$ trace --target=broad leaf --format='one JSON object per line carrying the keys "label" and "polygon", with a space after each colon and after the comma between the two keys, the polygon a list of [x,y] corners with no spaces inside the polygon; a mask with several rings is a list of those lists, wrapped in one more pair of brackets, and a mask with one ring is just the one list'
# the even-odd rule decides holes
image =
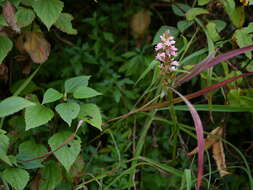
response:
{"label": "broad leaf", "polygon": [[27,184],[29,180],[29,174],[26,170],[18,168],[8,168],[4,170],[2,174],[2,178],[16,190],[23,190]]}
{"label": "broad leaf", "polygon": [[23,27],[27,26],[31,24],[35,18],[35,14],[34,13],[31,9],[20,7],[17,12],[15,16],[16,16],[17,21],[17,25],[22,28]]}
{"label": "broad leaf", "polygon": [[39,173],[41,177],[43,180],[40,180],[39,185],[39,190],[50,190],[55,189],[55,188],[62,180],[62,168],[54,161],[52,161],[39,171]]}
{"label": "broad leaf", "polygon": [[24,50],[28,53],[31,58],[33,62],[38,63],[40,64],[45,62],[47,60],[50,53],[51,46],[50,45],[48,41],[43,37],[41,33],[31,31],[27,31],[25,34],[25,38],[23,46],[24,46]]}
{"label": "broad leaf", "polygon": [[54,102],[62,98],[63,96],[63,94],[62,94],[56,90],[52,88],[48,89],[44,94],[42,104],[44,104]]}
{"label": "broad leaf", "polygon": [[193,8],[189,9],[186,13],[186,19],[189,21],[193,20],[196,16],[203,14],[207,14],[209,13],[206,9],[200,8]]}
{"label": "broad leaf", "polygon": [[68,123],[69,126],[71,126],[71,124],[72,120],[76,118],[78,116],[80,109],[80,108],[79,104],[78,104],[74,102],[69,102],[65,103],[62,103],[57,105],[55,109],[59,114],[64,121]]}
{"label": "broad leaf", "polygon": [[78,99],[89,98],[94,97],[102,94],[93,89],[88,87],[82,86],[81,86],[75,90],[73,94],[74,98]]}
{"label": "broad leaf", "polygon": [[81,107],[80,112],[78,116],[80,119],[85,121],[95,127],[99,129],[100,130],[102,130],[101,125],[102,127],[102,119],[99,108],[94,104],[81,104]]}
{"label": "broad leaf", "polygon": [[[60,149],[55,152],[54,153],[54,154],[59,161],[65,168],[68,172],[75,161],[81,149],[81,141],[79,137],[77,135],[76,138],[71,141],[68,145],[66,145]],[[49,144],[51,149],[53,150],[57,148],[59,146],[63,144],[66,140],[66,139],[72,135],[72,133],[68,131],[63,131],[55,134],[49,139],[48,144]]]}
{"label": "broad leaf", "polygon": [[0,140],[1,138],[0,145],[0,159],[7,163],[7,164],[12,165],[7,155],[7,153],[9,145],[9,140],[8,136],[4,135],[5,134],[0,134]]}
{"label": "broad leaf", "polygon": [[65,92],[68,93],[73,93],[78,87],[83,86],[87,86],[88,84],[88,83],[90,76],[80,76],[72,78],[71,78],[65,81],[64,88],[65,86]]}
{"label": "broad leaf", "polygon": [[42,125],[47,123],[47,122],[53,118],[54,114],[54,112],[50,109],[42,105],[37,104],[37,105],[26,108],[25,113],[26,130],[28,130],[32,128],[35,128]]}
{"label": "broad leaf", "polygon": [[0,36],[0,64],[2,63],[4,59],[7,55],[10,50],[12,49],[13,45],[12,41],[7,37],[3,36]]}
{"label": "broad leaf", "polygon": [[177,23],[177,27],[180,31],[180,32],[184,33],[183,32],[191,26],[194,22],[192,21],[182,20]]}
{"label": "broad leaf", "polygon": [[32,5],[34,9],[34,10],[43,23],[47,26],[48,30],[49,30],[52,25],[56,22],[60,15],[64,6],[63,2],[59,0],[35,0]]}
{"label": "broad leaf", "polygon": [[[38,144],[33,141],[26,141],[19,145],[19,153],[17,156],[18,159],[23,160],[29,160],[39,156],[43,155],[47,153],[47,148],[42,144]],[[27,169],[32,169],[40,167],[42,167],[41,163],[43,160],[44,159],[40,159],[38,160],[27,162],[23,162],[23,166]]]}
{"label": "broad leaf", "polygon": [[208,22],[207,26],[206,24],[207,31],[209,35],[212,39],[213,41],[217,41],[220,40],[221,37],[220,36],[218,32],[217,31],[217,27],[215,23],[213,22]]}
{"label": "broad leaf", "polygon": [[[236,42],[240,48],[253,44],[252,36],[253,28],[253,23],[250,23],[248,26],[240,29],[236,30],[233,37],[234,37],[235,40],[236,38]],[[250,52],[246,52],[245,54],[250,60],[252,57],[252,53]]]}
{"label": "broad leaf", "polygon": [[34,104],[34,103],[27,100],[23,98],[15,96],[13,96],[8,98],[7,98],[2,101],[1,100],[0,107],[0,117],[4,117],[15,113],[27,107],[35,105]]}
{"label": "broad leaf", "polygon": [[77,30],[72,27],[72,25],[71,21],[73,20],[73,16],[71,14],[65,13],[61,13],[60,17],[58,19],[54,25],[60,30],[65,33],[73,35],[77,34]]}

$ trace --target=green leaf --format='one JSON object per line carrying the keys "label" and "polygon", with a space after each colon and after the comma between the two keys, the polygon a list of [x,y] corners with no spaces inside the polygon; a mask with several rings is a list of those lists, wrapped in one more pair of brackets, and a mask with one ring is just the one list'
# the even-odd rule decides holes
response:
{"label": "green leaf", "polygon": [[2,160],[11,166],[12,165],[10,159],[9,161],[9,157],[7,155],[8,148],[9,146],[9,140],[8,136],[4,135],[5,134],[0,134],[0,158]]}
{"label": "green leaf", "polygon": [[16,190],[23,190],[27,184],[29,180],[29,174],[26,170],[18,168],[8,168],[4,170],[2,174],[2,178]]}
{"label": "green leaf", "polygon": [[187,12],[191,7],[189,5],[180,3],[176,3],[172,5],[172,9],[175,15],[181,16],[183,17],[185,16],[185,12]]}
{"label": "green leaf", "polygon": [[[29,140],[31,141],[26,141],[19,145],[19,154],[16,156],[21,160],[28,160],[45,154],[48,152],[46,147],[42,144],[38,144],[33,141]],[[33,169],[38,167],[42,167],[41,162],[45,159],[41,159],[37,160],[28,162],[24,162],[23,164],[26,169]]]}
{"label": "green leaf", "polygon": [[44,104],[54,102],[62,98],[63,96],[63,94],[62,94],[56,90],[52,88],[49,88],[44,94],[42,104]]}
{"label": "green leaf", "polygon": [[23,27],[27,26],[31,24],[35,18],[35,14],[34,13],[31,9],[20,7],[16,13],[15,17],[16,15],[17,24],[20,28]]}
{"label": "green leaf", "polygon": [[7,24],[3,15],[0,15],[0,26],[8,26],[8,24]]}
{"label": "green leaf", "polygon": [[[234,36],[236,40],[236,42],[240,48],[250,45],[252,45],[253,44],[252,35],[251,33],[253,32],[253,23],[250,23],[248,26],[241,29],[237,29],[234,34]],[[252,57],[252,52],[248,51],[249,52],[245,52],[245,54],[250,60]]]}
{"label": "green leaf", "polygon": [[40,180],[39,186],[39,190],[50,190],[55,189],[55,188],[62,180],[62,170],[60,166],[54,161],[52,161],[39,171],[40,175],[43,180]]}
{"label": "green leaf", "polygon": [[65,92],[68,93],[73,93],[78,87],[83,86],[87,86],[88,84],[88,83],[90,76],[80,76],[72,78],[71,78],[65,81],[64,88],[65,86]]}
{"label": "green leaf", "polygon": [[194,23],[193,21],[181,20],[183,21],[179,21],[177,24],[177,27],[181,33],[182,33]]}
{"label": "green leaf", "polygon": [[70,127],[71,125],[72,120],[76,118],[78,116],[80,109],[80,108],[79,104],[78,104],[74,102],[68,102],[66,103],[62,103],[57,105],[55,109],[59,114],[62,119],[66,122],[67,122]]}
{"label": "green leaf", "polygon": [[8,98],[7,98],[2,101],[1,100],[0,107],[0,117],[4,117],[15,113],[27,107],[35,105],[34,104],[34,103],[27,100],[23,98],[17,96],[13,96]]}
{"label": "green leaf", "polygon": [[[76,138],[71,141],[68,145],[66,145],[54,153],[54,154],[59,161],[65,168],[68,172],[75,161],[77,157],[80,152],[81,148],[81,141],[79,137],[77,135]],[[63,131],[55,134],[49,139],[48,144],[49,144],[51,149],[53,150],[64,143],[72,134],[70,131]]]}
{"label": "green leaf", "polygon": [[102,94],[93,89],[88,87],[82,86],[81,86],[75,90],[73,94],[74,98],[78,99],[87,98],[95,97],[96,96],[100,95]]}
{"label": "green leaf", "polygon": [[211,0],[198,0],[198,5],[201,6],[208,4],[210,1]]}
{"label": "green leaf", "polygon": [[102,119],[99,108],[94,104],[81,104],[80,108],[81,106],[80,112],[78,116],[80,119],[85,121],[95,127],[102,131],[102,127],[101,129],[102,123]]}
{"label": "green leaf", "polygon": [[7,55],[10,50],[12,49],[13,45],[12,41],[7,37],[3,36],[0,36],[0,65],[4,59]]}
{"label": "green leaf", "polygon": [[32,128],[35,128],[42,125],[47,123],[47,122],[53,118],[54,114],[54,112],[50,109],[42,105],[37,104],[37,105],[26,108],[25,113],[26,130],[28,130]]}
{"label": "green leaf", "polygon": [[157,33],[156,34],[153,40],[152,46],[153,45],[155,45],[159,43],[160,41],[161,43],[160,37],[165,31],[170,30],[170,34],[174,37],[176,38],[178,36],[179,32],[177,28],[169,26],[161,26]]}
{"label": "green leaf", "polygon": [[63,2],[59,0],[37,0],[33,2],[32,6],[34,9],[34,10],[43,23],[47,26],[48,30],[49,30],[52,25],[56,22],[60,15],[64,6]]}
{"label": "green leaf", "polygon": [[154,59],[148,66],[138,79],[135,84],[136,84],[146,76],[153,68],[157,67],[160,63],[157,59]]}
{"label": "green leaf", "polygon": [[72,27],[72,25],[71,21],[73,20],[73,16],[71,14],[65,13],[61,13],[58,19],[54,25],[60,30],[63,32],[64,32],[71,35],[75,35],[77,34],[77,30]]}
{"label": "green leaf", "polygon": [[193,20],[196,16],[203,14],[207,14],[209,13],[206,9],[200,8],[193,8],[189,9],[186,13],[186,19],[189,21]]}
{"label": "green leaf", "polygon": [[207,31],[209,35],[212,39],[213,41],[217,41],[220,40],[220,36],[218,32],[217,31],[216,24],[212,22],[208,22],[207,26],[206,24]]}

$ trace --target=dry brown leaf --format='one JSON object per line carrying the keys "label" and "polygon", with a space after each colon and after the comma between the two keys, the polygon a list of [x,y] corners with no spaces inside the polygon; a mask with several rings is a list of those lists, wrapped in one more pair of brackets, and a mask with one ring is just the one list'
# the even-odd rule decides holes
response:
{"label": "dry brown leaf", "polygon": [[213,144],[212,149],[213,153],[213,157],[215,160],[217,167],[218,170],[221,177],[222,177],[226,175],[230,174],[227,170],[226,172],[226,167],[225,156],[223,146],[223,144],[221,140],[219,140],[219,141]]}
{"label": "dry brown leaf", "polygon": [[4,5],[3,8],[3,14],[6,21],[10,26],[12,29],[13,30],[17,32],[20,32],[20,30],[18,26],[17,27],[17,23],[15,15],[15,7],[10,3],[11,2],[7,0]]}
{"label": "dry brown leaf", "polygon": [[131,20],[131,28],[133,36],[137,39],[142,38],[148,29],[151,21],[150,15],[148,11],[146,10],[141,10],[134,14]]}
{"label": "dry brown leaf", "polygon": [[25,34],[22,34],[17,38],[16,43],[16,47],[19,51],[20,53],[24,54],[26,52],[24,48],[25,36]]}
{"label": "dry brown leaf", "polygon": [[45,62],[47,60],[50,53],[50,45],[48,41],[43,37],[41,33],[29,31],[25,33],[24,40],[24,45],[23,45],[25,50],[29,55],[31,58],[33,62],[41,64]]}
{"label": "dry brown leaf", "polygon": [[[218,141],[218,139],[213,136],[209,135],[205,140],[205,150],[209,149],[212,145]],[[222,127],[218,127],[214,129],[210,132],[210,134],[215,135],[221,137],[223,133],[223,129]],[[189,153],[188,152],[188,156],[191,156],[197,153],[198,152],[198,148],[197,147]]]}

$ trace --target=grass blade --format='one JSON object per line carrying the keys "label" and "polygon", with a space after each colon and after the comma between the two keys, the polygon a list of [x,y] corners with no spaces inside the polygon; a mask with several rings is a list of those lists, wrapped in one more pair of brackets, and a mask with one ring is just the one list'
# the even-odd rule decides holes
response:
{"label": "grass blade", "polygon": [[170,88],[171,90],[181,97],[181,98],[187,105],[192,116],[194,123],[196,131],[197,138],[198,156],[198,172],[197,181],[196,190],[199,190],[201,186],[203,174],[203,169],[204,151],[204,141],[203,128],[201,120],[196,110],[192,104],[188,101],[186,97],[185,97],[173,88]]}

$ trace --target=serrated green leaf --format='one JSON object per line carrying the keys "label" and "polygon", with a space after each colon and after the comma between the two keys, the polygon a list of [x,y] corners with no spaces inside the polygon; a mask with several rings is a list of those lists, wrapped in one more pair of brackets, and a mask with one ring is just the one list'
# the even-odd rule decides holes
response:
{"label": "serrated green leaf", "polygon": [[7,163],[7,164],[12,165],[11,162],[8,157],[7,154],[8,149],[9,145],[9,140],[8,136],[4,135],[5,134],[0,134],[0,140],[1,138],[0,143],[0,159]]}
{"label": "serrated green leaf", "polygon": [[42,105],[37,104],[37,105],[29,107],[25,109],[25,116],[26,130],[28,130],[32,128],[35,128],[42,125],[47,123],[47,122],[53,118],[54,114],[54,112],[50,109]]}
{"label": "serrated green leaf", "polygon": [[20,7],[16,13],[15,17],[16,15],[17,24],[20,28],[23,27],[27,26],[31,24],[35,18],[35,14],[34,13],[31,9]]}
{"label": "serrated green leaf", "polygon": [[59,0],[37,0],[33,2],[32,6],[34,9],[34,10],[43,23],[47,26],[48,30],[49,30],[52,25],[56,22],[60,15],[64,6],[63,2]]}
{"label": "serrated green leaf", "polygon": [[73,28],[71,21],[73,20],[73,16],[71,14],[65,13],[61,13],[58,19],[54,25],[60,30],[63,32],[67,33],[68,34],[75,35],[77,34],[77,30]]}
{"label": "serrated green leaf", "polygon": [[12,41],[7,37],[3,36],[0,36],[0,64],[2,63],[4,59],[7,55],[10,50],[12,49],[13,45]]}
{"label": "serrated green leaf", "polygon": [[[48,152],[46,147],[42,144],[38,144],[33,141],[26,141],[19,145],[19,153],[17,156],[18,159],[22,161],[23,160],[28,160],[45,154]],[[28,162],[24,162],[23,164],[24,168],[28,169],[32,169],[40,167],[42,167],[41,162],[45,159],[41,159],[37,160]]]}
{"label": "serrated green leaf", "polygon": [[102,127],[101,129],[102,123],[102,119],[99,108],[94,104],[81,104],[80,107],[81,108],[78,117],[79,118],[82,120],[83,120],[95,127],[102,131]]}
{"label": "serrated green leaf", "polygon": [[77,77],[71,78],[65,81],[64,88],[65,86],[65,92],[68,93],[72,93],[80,86],[87,86],[88,84],[88,83],[90,76],[79,76]]}
{"label": "serrated green leaf", "polygon": [[40,175],[43,180],[40,180],[39,187],[40,190],[50,190],[55,189],[56,186],[61,182],[62,178],[62,170],[60,166],[54,161],[52,161],[43,168],[39,171]]}
{"label": "serrated green leaf", "polygon": [[78,116],[80,109],[80,108],[79,104],[78,104],[74,102],[69,102],[65,103],[62,103],[57,105],[55,109],[62,119],[66,122],[67,122],[67,123],[70,127],[71,125],[72,120],[76,118]]}
{"label": "serrated green leaf", "polygon": [[189,9],[186,13],[186,19],[189,21],[193,20],[196,16],[203,14],[207,14],[209,13],[208,10],[201,8],[193,8]]}
{"label": "serrated green leaf", "polygon": [[27,184],[29,180],[29,174],[26,170],[19,168],[8,168],[4,170],[2,174],[2,178],[16,190],[23,190]]}
{"label": "serrated green leaf", "polygon": [[[64,167],[68,172],[80,152],[81,148],[81,141],[79,137],[77,135],[76,138],[71,141],[68,145],[66,145],[54,153],[55,156]],[[72,135],[73,134],[69,131],[63,131],[55,134],[49,139],[48,144],[49,144],[51,149],[53,150],[64,143],[68,137]]]}
{"label": "serrated green leaf", "polygon": [[54,102],[62,98],[63,96],[63,94],[62,94],[56,90],[52,88],[49,88],[44,94],[42,104],[44,104]]}
{"label": "serrated green leaf", "polygon": [[161,26],[157,33],[156,34],[153,40],[152,45],[156,45],[157,44],[160,42],[161,42],[160,37],[165,31],[170,30],[170,34],[175,38],[178,36],[179,32],[177,28],[169,26]]}
{"label": "serrated green leaf", "polygon": [[81,86],[79,87],[75,90],[73,94],[74,98],[78,99],[89,98],[94,97],[102,94],[93,89],[88,87],[82,86]]}
{"label": "serrated green leaf", "polygon": [[0,117],[4,117],[15,113],[27,107],[35,105],[34,104],[34,103],[27,100],[23,98],[17,96],[13,96],[8,98],[7,98],[2,101],[1,100],[0,107]]}

